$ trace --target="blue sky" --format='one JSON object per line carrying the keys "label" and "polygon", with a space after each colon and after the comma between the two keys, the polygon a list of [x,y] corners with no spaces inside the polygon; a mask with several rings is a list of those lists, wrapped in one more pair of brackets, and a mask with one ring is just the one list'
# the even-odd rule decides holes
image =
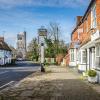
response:
{"label": "blue sky", "polygon": [[27,33],[27,42],[29,43],[32,39],[32,38],[37,36],[37,29],[41,27],[42,26],[48,27],[50,22],[56,22],[60,24],[62,35],[62,39],[67,42],[70,42],[70,35],[73,28],[74,27],[75,27],[76,20],[76,16],[84,14],[86,9],[88,5],[90,0],[0,0],[0,36],[5,36],[5,39],[7,43],[16,47],[16,37],[19,32],[23,32],[25,29]]}

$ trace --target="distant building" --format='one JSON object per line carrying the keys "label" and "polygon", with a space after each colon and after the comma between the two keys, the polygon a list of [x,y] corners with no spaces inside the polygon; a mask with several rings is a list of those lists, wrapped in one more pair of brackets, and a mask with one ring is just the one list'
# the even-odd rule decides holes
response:
{"label": "distant building", "polygon": [[18,34],[17,37],[17,58],[20,58],[25,59],[26,55],[26,32],[25,31],[23,32]]}
{"label": "distant building", "polygon": [[12,52],[8,45],[4,40],[4,37],[0,37],[0,65],[10,64],[11,62],[12,56]]}
{"label": "distant building", "polygon": [[10,50],[11,48],[12,54],[12,59],[16,59],[17,54],[17,50],[12,46],[9,46]]}

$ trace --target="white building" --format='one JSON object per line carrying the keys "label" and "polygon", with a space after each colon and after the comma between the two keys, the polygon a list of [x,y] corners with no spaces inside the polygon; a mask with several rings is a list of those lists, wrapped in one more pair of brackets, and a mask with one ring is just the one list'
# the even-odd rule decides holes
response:
{"label": "white building", "polygon": [[4,38],[2,37],[0,37],[0,65],[10,64],[11,62],[12,54],[11,50],[7,44],[7,43],[4,42]]}

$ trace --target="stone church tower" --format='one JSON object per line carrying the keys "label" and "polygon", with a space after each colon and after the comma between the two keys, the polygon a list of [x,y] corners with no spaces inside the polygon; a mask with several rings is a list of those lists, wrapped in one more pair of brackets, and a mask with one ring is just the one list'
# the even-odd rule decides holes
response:
{"label": "stone church tower", "polygon": [[26,32],[25,31],[23,32],[18,34],[17,37],[17,58],[20,58],[25,59],[26,55]]}

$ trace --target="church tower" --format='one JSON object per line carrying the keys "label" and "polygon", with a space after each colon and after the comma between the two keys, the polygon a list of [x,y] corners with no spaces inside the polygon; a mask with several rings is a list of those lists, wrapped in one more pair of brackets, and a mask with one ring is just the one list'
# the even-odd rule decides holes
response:
{"label": "church tower", "polygon": [[17,58],[20,58],[25,59],[26,55],[26,32],[25,31],[23,32],[18,34],[17,37]]}

